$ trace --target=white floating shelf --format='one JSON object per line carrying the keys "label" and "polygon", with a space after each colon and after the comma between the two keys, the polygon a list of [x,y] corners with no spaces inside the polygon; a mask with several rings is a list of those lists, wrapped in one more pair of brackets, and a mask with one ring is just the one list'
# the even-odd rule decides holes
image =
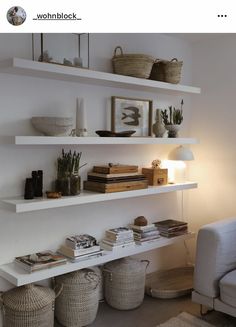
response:
{"label": "white floating shelf", "polygon": [[37,136],[36,136],[5,136],[0,138],[1,143],[19,145],[81,145],[104,145],[108,144],[112,145],[117,144],[137,145],[146,144],[182,144],[197,144],[198,140],[194,138],[166,138],[144,137],[83,137],[72,137],[68,136],[64,137]]}
{"label": "white floating shelf", "polygon": [[75,263],[68,262],[67,264],[31,273],[27,273],[20,267],[19,267],[14,263],[5,264],[0,267],[0,276],[7,280],[16,286],[21,286],[27,284],[36,282],[56,276],[81,269],[93,266],[102,264],[110,261],[128,256],[142,253],[148,251],[167,246],[173,244],[177,242],[186,240],[194,237],[194,233],[189,233],[177,237],[169,238],[162,237],[157,240],[141,245],[135,245],[133,248],[129,247],[122,249],[117,250],[113,252],[111,251],[105,251],[104,255],[100,257],[90,259]]}
{"label": "white floating shelf", "polygon": [[47,209],[63,207],[85,204],[107,201],[114,200],[132,198],[143,196],[147,196],[177,191],[190,189],[197,188],[197,182],[186,182],[182,183],[169,184],[161,186],[150,186],[145,189],[129,191],[108,193],[106,194],[102,193],[98,193],[87,191],[82,191],[80,195],[74,196],[67,196],[57,199],[50,199],[44,198],[29,200],[24,200],[22,197],[1,199],[2,205],[7,209],[19,213]]}
{"label": "white floating shelf", "polygon": [[163,93],[189,93],[198,94],[202,91],[197,87],[188,86],[177,84],[173,84],[137,78],[115,74],[84,69],[80,68],[68,67],[61,65],[51,64],[17,58],[14,58],[6,60],[0,62],[0,72],[13,74],[22,75],[59,80],[74,82],[112,87],[129,88],[135,90],[154,92],[158,90]]}

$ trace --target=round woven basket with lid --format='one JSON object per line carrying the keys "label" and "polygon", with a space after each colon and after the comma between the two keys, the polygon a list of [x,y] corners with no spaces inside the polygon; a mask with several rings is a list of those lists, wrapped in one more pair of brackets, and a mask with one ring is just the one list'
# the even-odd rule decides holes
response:
{"label": "round woven basket with lid", "polygon": [[29,284],[29,285],[18,287],[6,292],[2,295],[3,311],[4,327],[54,327],[54,310],[55,292],[51,289],[47,287],[40,286]]}
{"label": "round woven basket with lid", "polygon": [[146,271],[149,261],[145,260],[139,261],[129,257],[121,259],[110,262],[105,265],[103,270],[104,272],[105,298],[108,304],[113,307],[120,310],[128,310],[133,309],[141,305],[143,301],[144,296],[144,292]]}
{"label": "round woven basket with lid", "polygon": [[91,269],[81,269],[81,270],[74,272],[62,275],[55,278],[56,287],[62,287],[62,291],[56,300],[55,310],[55,314],[58,321],[63,325],[67,327],[75,327],[85,326],[91,324],[95,320],[98,308],[99,300],[99,287],[100,279],[98,275]]}

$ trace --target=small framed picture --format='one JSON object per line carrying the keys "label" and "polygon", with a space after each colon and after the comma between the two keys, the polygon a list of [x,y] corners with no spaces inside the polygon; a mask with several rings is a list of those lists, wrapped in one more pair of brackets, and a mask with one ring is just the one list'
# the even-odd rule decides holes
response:
{"label": "small framed picture", "polygon": [[132,130],[136,131],[134,136],[152,136],[152,114],[153,104],[151,100],[143,99],[135,99],[131,98],[121,97],[112,96],[111,121],[111,130],[114,132],[121,132],[125,131]]}

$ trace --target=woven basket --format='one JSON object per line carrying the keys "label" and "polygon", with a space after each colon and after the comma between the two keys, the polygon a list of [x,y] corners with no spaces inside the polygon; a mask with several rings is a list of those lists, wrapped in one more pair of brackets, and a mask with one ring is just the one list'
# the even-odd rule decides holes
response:
{"label": "woven basket", "polygon": [[133,309],[141,305],[143,301],[144,295],[145,281],[146,269],[149,263],[150,262],[146,260],[138,261],[132,258],[127,258],[121,259],[108,263],[104,267],[105,298],[109,305],[117,309],[122,310],[128,310]]}
{"label": "woven basket", "polygon": [[[114,54],[112,60],[113,68],[113,72],[116,74],[131,76],[141,78],[149,78],[153,64],[154,64],[154,58],[148,55],[140,54],[123,54],[123,49],[119,46],[117,46],[114,51]],[[120,50],[120,54],[116,54],[118,50]]]}
{"label": "woven basket", "polygon": [[56,285],[63,288],[61,293],[56,300],[55,309],[55,313],[56,317],[60,324],[67,327],[78,327],[85,326],[91,324],[95,320],[98,308],[99,298],[99,287],[100,278],[93,270],[89,269],[83,269],[78,271],[62,275],[55,278]]}
{"label": "woven basket", "polygon": [[54,327],[54,310],[55,292],[51,289],[47,287],[38,286],[31,284],[24,286],[18,287],[4,293],[1,298],[2,302],[3,316],[3,327]]}
{"label": "woven basket", "polygon": [[180,82],[181,76],[181,71],[183,63],[182,61],[178,61],[175,57],[170,61],[157,59],[154,64],[151,72],[150,79],[170,83],[177,84]]}

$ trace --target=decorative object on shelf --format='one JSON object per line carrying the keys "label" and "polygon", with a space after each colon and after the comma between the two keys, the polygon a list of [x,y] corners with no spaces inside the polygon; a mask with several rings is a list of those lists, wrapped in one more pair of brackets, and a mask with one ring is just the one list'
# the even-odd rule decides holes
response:
{"label": "decorative object on shelf", "polygon": [[169,61],[167,60],[156,59],[155,63],[153,64],[151,74],[149,79],[154,80],[161,81],[169,83],[177,84],[180,82],[181,76],[181,71],[183,63],[183,61],[178,61],[177,58],[173,58],[173,59]]}
{"label": "decorative object on shelf", "polygon": [[157,228],[154,224],[140,225],[133,224],[128,226],[133,230],[134,235],[134,239],[136,243],[136,244],[140,245],[150,243],[148,242],[152,242],[160,238],[160,233],[157,229]]}
{"label": "decorative object on shelf", "polygon": [[77,98],[76,103],[76,136],[82,137],[87,136],[87,119],[85,107],[85,103],[83,98]]}
{"label": "decorative object on shelf", "polygon": [[24,198],[26,200],[30,200],[34,198],[34,190],[33,179],[31,178],[26,178],[25,183]]}
{"label": "decorative object on shelf", "polygon": [[[124,173],[125,170],[129,171],[130,166],[126,166],[124,167],[119,165],[115,166],[112,165],[107,167],[105,166],[96,166],[93,168],[93,172],[88,173],[88,180],[84,182],[84,189],[90,191],[100,192],[104,193],[119,192],[147,188],[147,180],[143,174],[137,173],[137,168],[135,165],[131,170],[135,172],[128,172]],[[109,168],[117,167],[113,170]],[[110,175],[109,171],[114,171]],[[122,170],[124,172],[118,172]],[[121,168],[121,170],[118,169]]]}
{"label": "decorative object on shelf", "polygon": [[133,309],[137,307],[142,303],[144,296],[146,269],[149,264],[148,260],[139,261],[130,257],[125,258],[121,259],[110,262],[104,265],[104,278],[105,298],[108,304],[114,308],[121,310],[129,310]]}
{"label": "decorative object on shelf", "polygon": [[101,137],[129,137],[135,133],[136,133],[136,131],[132,131],[132,130],[129,131],[115,132],[104,130],[97,130],[96,133],[97,134]]}
{"label": "decorative object on shelf", "polygon": [[168,220],[164,220],[156,222],[154,224],[158,229],[161,235],[161,236],[168,237],[168,238],[177,236],[182,235],[188,233],[188,226],[187,222],[170,219],[166,219]]}
{"label": "decorative object on shelf", "polygon": [[148,223],[147,219],[143,216],[138,216],[138,217],[134,219],[134,225],[139,226],[146,226]]}
{"label": "decorative object on shelf", "polygon": [[72,155],[71,149],[68,153],[65,153],[63,148],[62,152],[62,156],[57,159],[57,171],[56,190],[57,192],[61,192],[63,196],[74,195],[76,195],[80,193],[80,181],[79,170],[86,165],[86,163],[80,166],[80,162],[82,154],[82,152],[75,153],[77,152],[75,150]]}
{"label": "decorative object on shelf", "polygon": [[69,135],[73,127],[73,118],[69,117],[49,117],[43,116],[41,117],[33,117],[31,118],[31,122],[35,129],[44,135],[49,136],[62,136]]}
{"label": "decorative object on shelf", "polygon": [[108,165],[104,165],[96,166],[93,167],[93,172],[95,173],[108,174],[112,174],[133,173],[137,174],[138,172],[138,166],[136,165],[131,165],[117,164],[109,163]]}
{"label": "decorative object on shelf", "polygon": [[169,160],[173,160],[188,161],[194,160],[194,156],[192,150],[188,148],[181,145],[176,148],[175,148],[169,153],[168,158]]}
{"label": "decorative object on shelf", "polygon": [[182,123],[183,119],[183,110],[182,108],[184,103],[182,98],[181,105],[181,109],[176,109],[175,106],[172,110],[172,106],[169,106],[169,114],[168,116],[167,109],[161,111],[161,115],[166,128],[168,131],[168,137],[173,138],[178,137],[178,132],[180,128],[180,124]]}
{"label": "decorative object on shelf", "polygon": [[43,195],[43,171],[41,170],[37,170],[39,171],[32,171],[33,186],[34,190],[34,196],[37,197],[42,197]]}
{"label": "decorative object on shelf", "polygon": [[136,131],[136,136],[152,136],[152,106],[153,104],[151,100],[129,98],[119,97],[112,96],[111,121],[111,130],[115,132],[121,132],[128,128],[126,126],[132,127],[132,129]]}
{"label": "decorative object on shelf", "polygon": [[62,288],[62,291],[56,300],[55,307],[55,315],[60,324],[64,326],[86,326],[90,324],[95,320],[98,308],[99,302],[99,292],[100,278],[98,274],[91,269],[82,269],[77,271],[59,276],[55,277],[55,283],[56,287]]}
{"label": "decorative object on shelf", "polygon": [[56,199],[61,198],[62,194],[61,192],[50,191],[46,191],[46,194],[47,198],[54,199]]}
{"label": "decorative object on shelf", "polygon": [[[89,34],[85,33],[67,33],[66,35],[62,33],[53,34],[47,33],[42,33],[40,34],[32,34],[32,59],[53,64],[63,65],[73,67],[80,67],[89,68],[90,53],[89,52]],[[52,57],[48,54],[52,52]],[[63,43],[64,47],[60,45]]]}
{"label": "decorative object on shelf", "polygon": [[153,133],[154,133],[156,137],[163,137],[166,131],[166,130],[163,124],[162,119],[161,113],[161,109],[156,109],[155,123],[152,126]]}
{"label": "decorative object on shelf", "polygon": [[51,251],[45,251],[41,252],[25,255],[24,256],[16,257],[14,262],[25,270],[30,273],[51,267],[61,265],[66,263],[67,261],[65,257]]}
{"label": "decorative object on shelf", "polygon": [[[148,55],[142,54],[124,54],[121,46],[117,46],[114,51],[114,54],[112,60],[113,68],[113,72],[116,74],[131,76],[141,78],[145,78],[145,79],[149,78],[154,61],[154,58]],[[117,54],[118,50],[120,51],[120,54]]]}
{"label": "decorative object on shelf", "polygon": [[55,292],[51,288],[37,285],[30,284],[28,285],[14,288],[2,294],[1,298],[3,307],[4,323],[4,327],[26,327],[30,326],[45,327],[54,327],[54,312]]}
{"label": "decorative object on shelf", "polygon": [[71,249],[78,250],[82,250],[90,248],[98,245],[97,242],[96,238],[88,234],[79,234],[81,235],[77,235],[71,236],[66,238],[66,246],[70,247]]}
{"label": "decorative object on shelf", "polygon": [[134,239],[133,232],[130,228],[124,227],[120,227],[111,229],[105,231],[105,238],[102,240],[101,245],[102,248],[108,251],[114,251],[122,249],[129,247],[134,247],[135,244]]}
{"label": "decorative object on shelf", "polygon": [[161,164],[161,160],[157,159],[153,161],[152,162],[152,168],[142,168],[142,172],[148,180],[148,184],[151,185],[157,186],[166,185],[168,182],[168,169],[166,169],[160,168]]}

